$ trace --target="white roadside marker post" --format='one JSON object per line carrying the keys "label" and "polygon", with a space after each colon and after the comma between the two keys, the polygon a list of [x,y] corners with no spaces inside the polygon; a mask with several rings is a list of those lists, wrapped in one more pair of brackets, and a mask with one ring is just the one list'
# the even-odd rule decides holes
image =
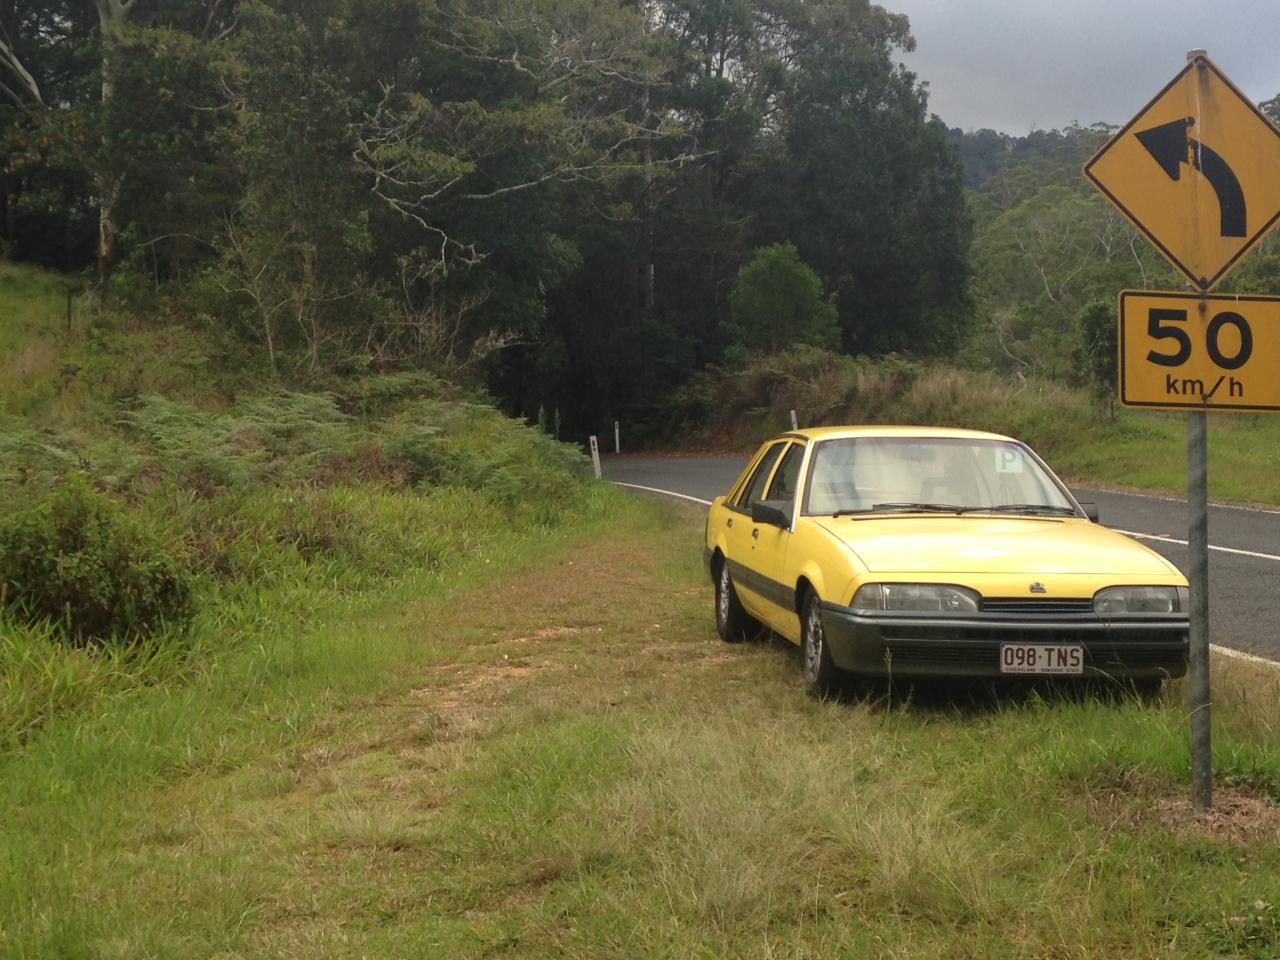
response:
{"label": "white roadside marker post", "polygon": [[615,447],[615,454],[620,453],[620,431],[619,422],[615,420],[614,425]]}
{"label": "white roadside marker post", "polygon": [[602,474],[598,443],[598,439],[596,435],[590,435],[590,450],[593,463],[594,475],[596,479],[600,479]]}
{"label": "white roadside marker post", "polygon": [[792,408],[790,411],[790,416],[791,428],[793,431],[798,429],[798,423],[796,411]]}

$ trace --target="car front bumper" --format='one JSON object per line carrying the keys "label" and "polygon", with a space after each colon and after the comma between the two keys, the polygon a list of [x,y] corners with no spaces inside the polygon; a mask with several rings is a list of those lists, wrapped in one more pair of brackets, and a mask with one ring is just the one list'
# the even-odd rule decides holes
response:
{"label": "car front bumper", "polygon": [[974,677],[1029,676],[1001,674],[1000,651],[1003,643],[1080,644],[1084,649],[1084,676],[1137,680],[1181,677],[1186,671],[1189,625],[1185,616],[1106,621],[1091,614],[1038,617],[980,613],[967,617],[947,617],[862,613],[837,604],[823,603],[824,636],[833,660],[839,668],[859,675],[877,677]]}

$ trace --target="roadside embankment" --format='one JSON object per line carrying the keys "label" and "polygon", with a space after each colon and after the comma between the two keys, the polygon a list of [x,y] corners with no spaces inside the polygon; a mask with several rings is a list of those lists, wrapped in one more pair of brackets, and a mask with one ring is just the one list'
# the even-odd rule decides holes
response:
{"label": "roadside embankment", "polygon": [[[854,358],[811,348],[751,359],[743,368],[710,368],[681,388],[651,419],[661,426],[650,440],[654,448],[749,451],[766,436],[789,428],[789,412],[794,409],[801,425],[848,423],[930,424],[989,430],[1018,437],[1032,445],[1066,478],[1076,482],[1159,491],[1185,490],[1185,417],[1176,414],[1120,409],[1110,418],[1089,391],[1043,380],[1012,381],[994,373],[963,370],[941,363],[893,359]],[[1210,494],[1219,499],[1280,505],[1280,419],[1261,413],[1210,416]]]}

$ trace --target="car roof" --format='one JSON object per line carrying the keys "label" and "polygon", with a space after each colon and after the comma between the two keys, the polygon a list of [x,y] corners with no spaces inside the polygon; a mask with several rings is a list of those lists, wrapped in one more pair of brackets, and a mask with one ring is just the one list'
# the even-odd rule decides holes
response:
{"label": "car roof", "polygon": [[972,439],[1007,441],[1014,439],[1004,435],[982,431],[932,426],[902,425],[844,425],[806,428],[787,432],[774,439],[787,437],[814,440],[844,439],[866,437],[880,437]]}

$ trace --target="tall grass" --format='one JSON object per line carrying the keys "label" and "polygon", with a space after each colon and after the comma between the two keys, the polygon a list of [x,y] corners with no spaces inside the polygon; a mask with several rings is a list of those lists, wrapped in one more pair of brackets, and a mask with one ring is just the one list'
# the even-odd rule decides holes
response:
{"label": "tall grass", "polygon": [[[0,521],[0,590],[0,689],[0,743],[21,744],[58,713],[169,675],[179,678],[201,670],[274,619],[299,623],[313,607],[406,577],[453,570],[508,529],[518,533],[552,527],[585,496],[578,452],[503,417],[487,404],[441,399],[446,389],[428,377],[371,377],[331,394],[284,392],[246,397],[209,411],[159,396],[142,396],[111,407],[95,427],[37,429],[15,420],[0,425],[0,487],[11,509]],[[147,609],[145,618],[113,618],[137,606],[138,598],[170,596],[150,581],[126,581],[111,572],[129,569],[180,578],[184,610]],[[82,514],[102,517],[91,538],[65,518]],[[156,539],[147,556],[137,556],[138,530]]]}
{"label": "tall grass", "polygon": [[586,498],[579,453],[501,416],[485,398],[421,372],[369,373],[305,384],[285,383],[210,318],[185,316],[176,304],[161,321],[73,296],[70,323],[65,314],[72,278],[0,261],[0,541],[0,745],[24,751],[52,724],[165,682],[189,683],[264,630],[304,624],[315,609],[350,603],[416,576],[450,576],[495,542],[553,528]]}
{"label": "tall grass", "polygon": [[0,385],[0,414],[27,406],[31,399],[49,393],[69,334],[64,330],[65,298],[70,282],[50,272],[11,264],[0,258]]}

